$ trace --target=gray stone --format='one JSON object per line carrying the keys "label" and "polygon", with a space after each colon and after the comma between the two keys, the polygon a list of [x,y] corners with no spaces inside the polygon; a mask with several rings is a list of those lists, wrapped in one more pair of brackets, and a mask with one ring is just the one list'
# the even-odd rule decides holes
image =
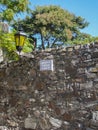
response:
{"label": "gray stone", "polygon": [[52,117],[49,119],[49,120],[52,126],[56,128],[60,128],[62,124],[62,121],[58,119],[56,119]]}
{"label": "gray stone", "polygon": [[29,116],[25,119],[24,124],[25,128],[32,129],[36,129],[37,125],[37,121],[35,117],[31,117]]}
{"label": "gray stone", "polygon": [[48,121],[48,120],[43,117],[41,117],[39,121],[39,125],[42,130],[50,130],[50,125]]}
{"label": "gray stone", "polygon": [[5,126],[0,126],[0,130],[7,130],[9,129]]}
{"label": "gray stone", "polygon": [[[66,128],[72,126],[74,130],[75,125],[77,119],[81,125],[84,121],[87,128],[88,127],[93,124],[97,126],[97,122],[92,123],[88,120],[88,116],[90,112],[89,110],[93,108],[93,111],[98,111],[98,75],[97,71],[98,67],[98,58],[94,57],[94,59],[83,59],[82,55],[82,48],[75,47],[75,50],[64,48],[53,49],[38,51],[34,51],[27,56],[27,54],[22,54],[19,61],[11,62],[4,64],[2,63],[0,66],[0,118],[1,116],[0,123],[1,126],[6,125],[6,127],[12,127],[9,129],[20,129],[24,127],[28,129],[42,129],[42,130],[63,129],[64,126],[65,130]],[[52,57],[53,63],[54,71],[48,70],[40,71],[40,63],[39,65],[40,60],[51,60]],[[96,71],[89,71],[93,69],[91,68],[96,68]],[[29,113],[32,116],[28,116]],[[69,124],[65,123],[68,122]],[[85,113],[82,112],[85,111]]]}

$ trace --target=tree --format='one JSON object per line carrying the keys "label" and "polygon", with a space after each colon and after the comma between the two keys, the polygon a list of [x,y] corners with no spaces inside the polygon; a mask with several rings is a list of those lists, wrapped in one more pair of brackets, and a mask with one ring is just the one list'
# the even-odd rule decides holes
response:
{"label": "tree", "polygon": [[56,44],[60,45],[63,44],[68,41],[71,40],[75,39],[80,33],[80,29],[82,29],[88,26],[88,22],[85,21],[85,19],[79,16],[78,17],[71,13],[66,10],[63,9],[58,6],[54,6],[50,5],[51,6],[37,6],[34,11],[33,9],[31,16],[29,17],[25,17],[27,18],[21,21],[21,22],[25,31],[31,35],[33,36],[35,35],[39,36],[41,40],[41,48],[45,49],[47,47],[52,47],[56,45]]}
{"label": "tree", "polygon": [[21,13],[22,12],[29,11],[29,6],[28,8],[29,2],[29,0],[0,0],[0,20],[3,21],[9,21],[9,22],[14,19],[15,14]]}
{"label": "tree", "polygon": [[[29,0],[0,0],[0,49],[3,49],[3,51],[5,55],[5,57],[8,57],[6,58],[11,60],[13,59],[17,59],[18,57],[18,56],[15,50],[16,50],[14,38],[15,31],[12,31],[11,29],[11,33],[8,32],[8,28],[5,26],[9,24],[5,24],[8,23],[10,24],[8,25],[11,25],[11,21],[13,21],[16,15],[20,14],[24,12],[29,12],[30,10],[28,6],[29,4]],[[28,52],[32,51],[33,46],[30,44],[28,39],[27,38],[26,43],[23,50],[24,52]]]}
{"label": "tree", "polygon": [[90,34],[82,33],[81,33],[77,35],[77,37],[72,40],[69,41],[70,44],[76,44],[74,45],[81,44],[88,44],[96,42],[98,42],[98,37],[91,36]]}

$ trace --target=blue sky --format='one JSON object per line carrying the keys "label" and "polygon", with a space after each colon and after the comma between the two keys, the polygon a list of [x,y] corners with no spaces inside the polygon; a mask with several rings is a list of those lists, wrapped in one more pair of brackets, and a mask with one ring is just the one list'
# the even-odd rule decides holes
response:
{"label": "blue sky", "polygon": [[30,6],[33,10],[37,5],[42,6],[51,5],[55,5],[59,6],[64,9],[69,11],[69,12],[73,13],[77,16],[81,16],[81,17],[85,18],[86,21],[89,22],[89,26],[87,27],[83,30],[81,31],[89,34],[91,34],[93,36],[98,36],[98,8],[97,10],[98,6],[98,0],[30,0],[31,4]]}

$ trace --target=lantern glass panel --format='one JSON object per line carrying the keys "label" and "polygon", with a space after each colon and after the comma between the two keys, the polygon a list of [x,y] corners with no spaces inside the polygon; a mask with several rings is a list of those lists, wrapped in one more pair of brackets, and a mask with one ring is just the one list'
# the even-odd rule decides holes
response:
{"label": "lantern glass panel", "polygon": [[20,41],[19,46],[23,46],[24,44],[24,42],[26,38],[24,35],[20,35],[20,37],[19,41],[20,39],[19,43]]}
{"label": "lantern glass panel", "polygon": [[20,36],[19,35],[15,35],[15,40],[16,46],[19,46],[20,42]]}

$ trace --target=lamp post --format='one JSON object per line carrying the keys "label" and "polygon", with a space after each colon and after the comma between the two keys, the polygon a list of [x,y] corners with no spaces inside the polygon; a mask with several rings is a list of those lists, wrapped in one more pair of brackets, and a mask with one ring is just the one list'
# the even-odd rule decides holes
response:
{"label": "lamp post", "polygon": [[23,30],[20,26],[18,29],[18,32],[14,35],[15,37],[16,48],[19,53],[20,53],[23,48],[25,40],[27,36],[23,31]]}

